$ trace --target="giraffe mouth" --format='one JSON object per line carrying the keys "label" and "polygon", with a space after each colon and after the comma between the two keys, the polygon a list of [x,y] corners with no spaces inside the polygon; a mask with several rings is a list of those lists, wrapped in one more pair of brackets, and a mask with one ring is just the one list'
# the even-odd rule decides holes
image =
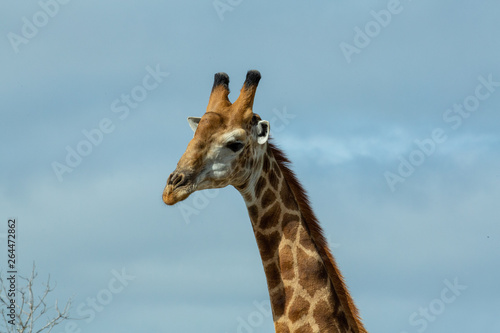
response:
{"label": "giraffe mouth", "polygon": [[179,202],[185,200],[193,191],[189,189],[191,188],[188,186],[184,186],[180,188],[175,188],[174,189],[172,185],[167,185],[164,190],[163,195],[162,197],[165,204],[169,205],[173,205]]}
{"label": "giraffe mouth", "polygon": [[173,205],[177,203],[186,199],[189,195],[195,191],[193,184],[189,181],[191,177],[185,173],[175,171],[168,177],[167,184],[163,192],[163,196],[162,197],[165,204],[169,205]]}

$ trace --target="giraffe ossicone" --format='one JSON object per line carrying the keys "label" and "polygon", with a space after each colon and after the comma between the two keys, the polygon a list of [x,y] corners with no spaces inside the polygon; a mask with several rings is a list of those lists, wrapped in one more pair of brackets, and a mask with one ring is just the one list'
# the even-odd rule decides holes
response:
{"label": "giraffe ossicone", "polygon": [[321,228],[311,208],[305,191],[289,167],[290,161],[269,141],[270,123],[252,111],[256,89],[261,77],[259,71],[251,70],[247,75],[239,96],[233,104],[229,100],[229,76],[224,73],[215,73],[214,82],[205,114],[201,117],[188,117],[188,123],[195,133],[173,173],[168,177],[162,200],[169,206],[185,199],[195,191],[232,185],[241,193],[247,207],[266,275],[276,332],[327,333],[366,332],[354,304],[327,244]]}

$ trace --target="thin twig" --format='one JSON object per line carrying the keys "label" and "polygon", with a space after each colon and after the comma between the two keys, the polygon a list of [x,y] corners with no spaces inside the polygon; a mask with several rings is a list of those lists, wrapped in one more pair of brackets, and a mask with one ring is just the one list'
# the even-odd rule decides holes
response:
{"label": "thin twig", "polygon": [[[26,281],[26,284],[17,290],[17,294],[20,301],[16,306],[16,310],[15,318],[17,322],[16,325],[11,325],[5,309],[10,303],[9,299],[3,295],[7,295],[7,285],[2,277],[2,272],[0,272],[0,305],[2,305],[0,320],[0,332],[13,333],[50,333],[54,327],[68,319],[77,319],[70,317],[69,312],[72,301],[69,299],[62,310],[59,308],[57,299],[54,307],[48,306],[47,301],[48,294],[53,292],[56,286],[51,286],[50,275],[40,296],[36,296],[34,290],[34,281],[38,275],[35,264],[33,264],[31,274],[28,278],[19,276],[20,280]],[[48,316],[51,311],[56,313],[47,318],[47,323],[43,326],[40,322],[42,318]]]}

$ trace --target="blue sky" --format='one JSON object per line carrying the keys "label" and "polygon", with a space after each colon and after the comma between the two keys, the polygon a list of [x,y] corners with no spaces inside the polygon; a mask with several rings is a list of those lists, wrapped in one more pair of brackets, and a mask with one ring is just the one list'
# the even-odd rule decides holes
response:
{"label": "blue sky", "polygon": [[204,114],[215,72],[224,71],[230,75],[231,100],[235,100],[248,69],[258,69],[262,75],[253,110],[271,122],[272,140],[286,151],[311,200],[369,332],[393,332],[498,331],[500,230],[498,204],[500,197],[500,134],[499,3],[492,0],[475,3],[463,1],[322,1],[311,3],[248,1],[78,1],[46,0],[19,2],[5,1],[0,5],[1,135],[0,193],[2,234],[9,216],[18,218],[20,272],[26,276],[35,261],[41,282],[49,275],[58,284],[53,299],[73,299],[72,313],[91,315],[89,319],[76,321],[54,332],[158,331],[163,332],[271,332],[273,325],[267,307],[268,296],[264,273],[244,203],[233,188],[202,192],[176,207],[166,207],[161,200],[162,188],[193,134],[185,118]]}

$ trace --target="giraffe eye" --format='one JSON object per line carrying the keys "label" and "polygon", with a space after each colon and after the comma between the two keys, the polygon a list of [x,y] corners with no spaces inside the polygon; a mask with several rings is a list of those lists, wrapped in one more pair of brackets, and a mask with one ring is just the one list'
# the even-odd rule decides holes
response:
{"label": "giraffe eye", "polygon": [[238,152],[240,150],[244,147],[244,144],[240,142],[236,141],[232,142],[230,142],[226,144],[226,147],[230,149],[230,150],[234,152]]}

